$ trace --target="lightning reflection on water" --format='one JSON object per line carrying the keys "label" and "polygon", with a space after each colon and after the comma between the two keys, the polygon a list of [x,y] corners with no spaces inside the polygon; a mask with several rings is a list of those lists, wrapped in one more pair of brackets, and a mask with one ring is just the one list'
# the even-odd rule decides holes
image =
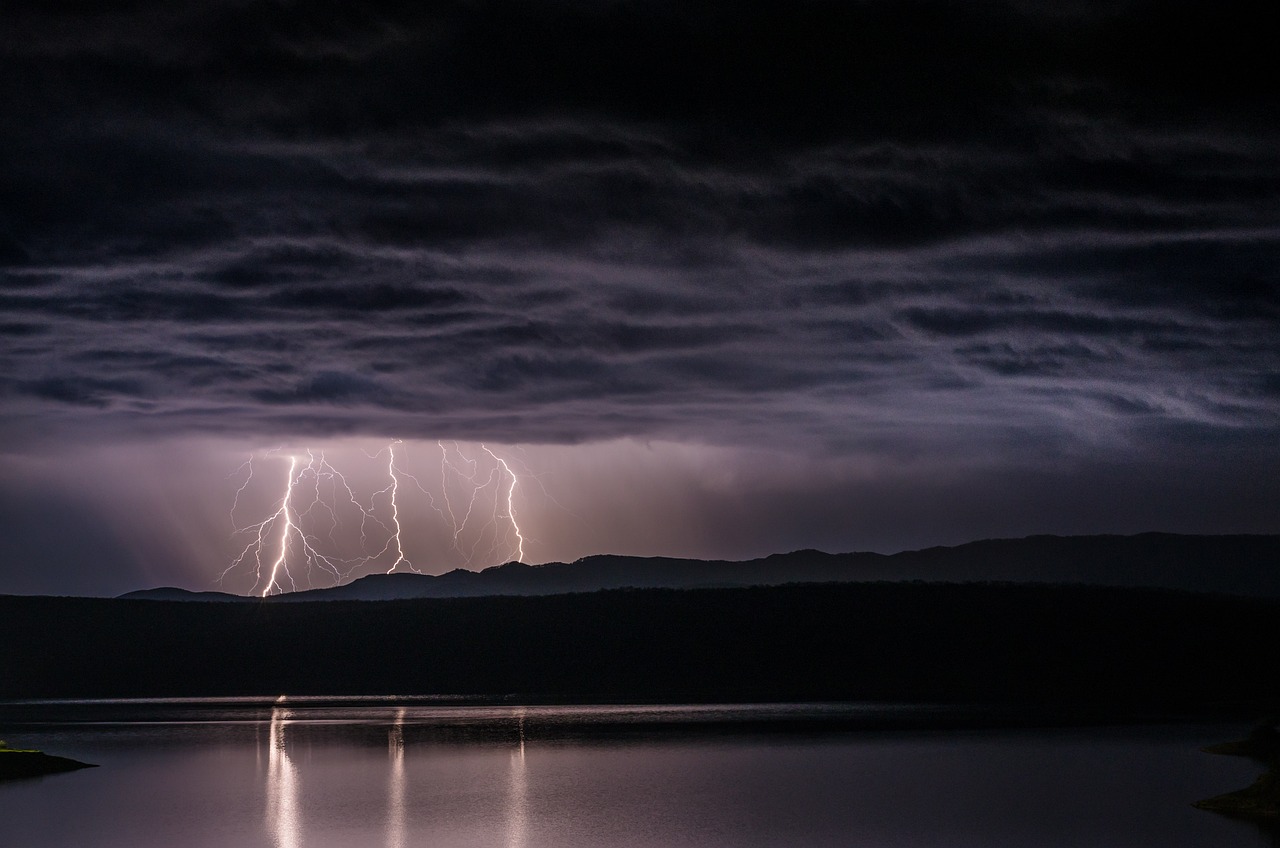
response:
{"label": "lightning reflection on water", "polygon": [[390,761],[390,773],[388,789],[388,807],[386,837],[386,848],[405,848],[406,808],[406,789],[404,727],[405,710],[401,707],[397,712],[393,723],[388,732],[388,750]]}
{"label": "lightning reflection on water", "polygon": [[269,733],[268,766],[266,785],[266,825],[276,848],[301,848],[302,842],[297,768],[291,760],[287,750],[285,732],[291,712],[278,706],[272,709]]}
{"label": "lightning reflection on water", "polygon": [[519,737],[518,747],[511,754],[509,781],[509,791],[506,811],[507,831],[506,844],[507,848],[525,848],[527,842],[528,820],[528,781],[525,751],[524,724],[525,714],[522,708],[517,714]]}

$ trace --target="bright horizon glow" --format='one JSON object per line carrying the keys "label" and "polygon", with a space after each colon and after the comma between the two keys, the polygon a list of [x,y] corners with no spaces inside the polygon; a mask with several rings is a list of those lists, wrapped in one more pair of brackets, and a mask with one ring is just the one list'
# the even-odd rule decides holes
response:
{"label": "bright horizon glow", "polygon": [[[805,548],[882,553],[1036,534],[1273,532],[1267,498],[1250,501],[1252,511],[1180,471],[1184,460],[1171,455],[1169,476],[1147,479],[1103,458],[1053,473],[989,462],[945,443],[929,454],[847,451],[840,457],[790,443],[765,449],[674,441],[619,439],[570,445],[410,439],[394,445],[401,549],[396,550],[389,492],[389,436],[295,439],[266,436],[253,440],[198,437],[57,446],[46,452],[5,455],[0,483],[13,530],[0,541],[0,553],[14,565],[0,593],[109,595],[162,586],[261,595],[281,550],[282,530],[290,524],[288,547],[271,591],[324,588],[387,570],[402,554],[421,574],[438,575],[457,569],[476,571],[517,560],[531,565],[572,561],[598,554],[744,560]],[[281,510],[290,478],[293,482],[287,518]]]}

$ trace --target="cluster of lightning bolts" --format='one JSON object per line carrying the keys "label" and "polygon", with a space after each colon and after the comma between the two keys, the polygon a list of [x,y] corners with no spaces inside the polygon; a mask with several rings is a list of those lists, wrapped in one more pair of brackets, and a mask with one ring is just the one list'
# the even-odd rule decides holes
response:
{"label": "cluster of lightning bolts", "polygon": [[[248,525],[238,524],[241,497],[262,473],[256,473],[252,454],[231,476],[244,475],[230,510],[236,537],[248,536],[247,542],[218,579],[221,583],[232,571],[250,569],[256,577],[252,593],[264,596],[311,587],[317,571],[324,574],[328,584],[340,584],[371,564],[388,565],[387,574],[403,570],[421,573],[406,553],[402,485],[414,485],[451,534],[451,547],[469,567],[482,560],[487,564],[525,560],[525,538],[517,519],[515,497],[520,480],[508,461],[483,444],[479,448],[488,461],[468,457],[458,443],[439,442],[441,487],[433,493],[398,463],[396,448],[404,443],[398,439],[376,454],[365,454],[374,461],[385,457],[386,485],[361,501],[346,476],[328,461],[323,451],[308,450],[287,456],[275,448],[257,458],[288,459],[287,475],[278,484],[282,492],[269,516]],[[333,554],[340,510],[359,517],[360,554],[343,557]],[[492,499],[492,508],[486,516],[479,505]],[[298,585],[305,574],[306,586]]]}

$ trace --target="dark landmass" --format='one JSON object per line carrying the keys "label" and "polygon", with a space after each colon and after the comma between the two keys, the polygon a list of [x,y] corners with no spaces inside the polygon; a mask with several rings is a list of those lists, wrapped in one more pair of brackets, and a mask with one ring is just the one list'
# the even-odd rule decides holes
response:
{"label": "dark landmass", "polygon": [[96,767],[96,765],[80,762],[72,759],[49,755],[36,751],[11,750],[0,748],[0,781],[31,778],[88,768]]}
{"label": "dark landmass", "polygon": [[534,702],[661,702],[856,701],[1010,705],[1027,710],[1185,712],[1246,703],[1256,716],[1280,700],[1280,677],[1272,673],[1280,601],[1143,589],[1036,585],[875,583],[688,590],[640,589],[549,596],[312,603],[200,603],[109,599],[0,596],[0,699],[341,694],[466,695]]}
{"label": "dark landmass", "polygon": [[1225,755],[1247,757],[1270,767],[1280,766],[1280,733],[1275,719],[1268,719],[1255,727],[1245,739],[1216,744],[1205,748],[1205,752]]}
{"label": "dark landmass", "polygon": [[1256,727],[1246,739],[1209,746],[1205,750],[1210,753],[1249,757],[1269,767],[1250,787],[1196,802],[1197,808],[1237,818],[1253,820],[1265,825],[1272,831],[1280,832],[1280,734],[1274,720],[1269,720]]}
{"label": "dark landmass", "polygon": [[254,598],[229,593],[210,591],[203,591],[197,592],[174,587],[160,587],[151,589],[134,591],[125,594],[119,597],[129,599],[140,599],[176,601],[217,602],[236,602],[250,600]]}
{"label": "dark landmass", "polygon": [[[655,557],[593,556],[571,563],[532,565],[510,563],[476,572],[458,569],[439,576],[405,573],[371,575],[342,586],[289,593],[271,598],[274,604],[316,600],[376,600],[517,595],[544,595],[626,588],[696,588],[777,585],[812,582],[855,582],[916,580],[950,582],[1003,581],[1163,588],[1280,598],[1280,536],[1202,536],[1152,533],[1130,536],[1038,536],[1021,539],[980,541],[954,547],[938,547],[889,555],[870,553],[829,554],[808,549],[744,562],[710,561]],[[129,593],[124,598],[229,602],[241,596],[163,588]]]}
{"label": "dark landmass", "polygon": [[1280,826],[1280,773],[1273,769],[1260,776],[1255,783],[1244,789],[1203,800],[1195,803],[1197,808],[1236,818],[1259,820]]}

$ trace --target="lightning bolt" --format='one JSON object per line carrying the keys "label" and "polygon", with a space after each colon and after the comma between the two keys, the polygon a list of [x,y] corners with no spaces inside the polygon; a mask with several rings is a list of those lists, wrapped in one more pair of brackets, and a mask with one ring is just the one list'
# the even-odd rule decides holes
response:
{"label": "lightning bolt", "polygon": [[404,563],[412,570],[416,570],[406,559],[403,549],[401,538],[402,529],[399,518],[399,509],[397,501],[399,482],[396,473],[394,448],[396,444],[401,444],[401,440],[395,440],[386,450],[388,454],[388,472],[391,482],[388,488],[382,491],[389,492],[392,522],[394,526],[394,530],[383,552],[389,549],[393,541],[395,546],[396,559],[386,573],[393,573],[400,564]]}
{"label": "lightning bolt", "polygon": [[506,500],[507,504],[507,515],[516,536],[517,544],[515,562],[523,562],[524,556],[523,546],[524,540],[515,513],[513,498],[518,483],[518,479],[505,460],[497,456],[486,446],[482,444],[481,448],[493,458],[511,478],[511,482],[507,492]]}
{"label": "lightning bolt", "polygon": [[453,532],[452,545],[454,549],[458,551],[458,544],[459,530],[457,520],[448,494],[447,477],[448,470],[452,470],[452,466],[448,461],[447,451],[442,441],[436,441],[441,451],[440,475],[441,477],[442,497],[445,503],[451,528]]}
{"label": "lightning bolt", "polygon": [[[449,451],[442,442],[437,441],[441,454],[442,490],[447,510],[436,510],[449,521],[453,531],[452,548],[464,556],[466,565],[474,564],[477,549],[492,530],[492,535],[487,557],[501,562],[524,559],[524,538],[515,513],[514,495],[519,479],[508,463],[483,444],[480,449],[495,462],[482,481],[478,460],[468,458],[455,441],[451,447],[458,460],[457,464],[450,459]],[[461,539],[475,513],[477,504],[491,486],[495,489],[492,517],[467,548],[463,550]],[[460,522],[448,493],[450,479],[455,485],[468,486],[471,490]],[[497,488],[504,476],[511,478],[506,495],[507,510],[505,515],[500,512],[502,496]],[[509,553],[499,554],[513,532],[516,539],[515,546],[506,548]],[[504,520],[511,524],[505,535],[500,532],[497,525]]]}
{"label": "lightning bolt", "polygon": [[[294,474],[297,463],[296,457],[290,457],[289,484],[286,489],[286,493],[277,516],[282,515],[285,523],[281,538],[279,553],[277,558],[272,565],[271,573],[262,593],[264,597],[270,594],[273,587],[280,588],[277,579],[280,568],[284,566],[288,551],[288,543],[290,534],[294,527],[289,508],[295,481]],[[292,575],[290,579],[292,584]]]}
{"label": "lightning bolt", "polygon": [[230,513],[233,528],[236,528],[235,513],[239,503],[239,498],[253,480],[253,458],[251,454],[246,461],[235,471],[228,475],[228,478],[233,477],[241,471],[247,468],[248,472],[243,483],[237,490],[234,497]]}
{"label": "lightning bolt", "polygon": [[[363,502],[346,476],[328,460],[325,452],[308,449],[282,456],[279,448],[249,456],[227,479],[243,477],[234,493],[230,514],[234,535],[249,534],[249,538],[217,580],[220,584],[234,570],[247,565],[256,577],[251,592],[263,596],[297,590],[306,570],[303,588],[313,585],[314,574],[323,571],[332,583],[341,584],[364,566],[380,561],[389,573],[405,570],[422,573],[413,563],[405,543],[405,533],[419,500],[405,497],[415,488],[446,527],[448,545],[471,567],[487,544],[483,559],[491,563],[524,562],[526,537],[517,515],[517,494],[523,480],[508,460],[483,443],[481,460],[469,456],[457,442],[436,441],[440,454],[440,487],[435,493],[405,468],[399,438],[375,454],[365,453],[370,459],[379,460],[386,454],[382,472],[385,484]],[[242,527],[237,520],[245,495],[262,475],[255,464],[262,457],[289,459],[282,492],[269,516]],[[346,521],[355,519],[360,523],[359,548],[342,550],[337,530]],[[487,509],[492,497],[492,516],[480,527],[475,517]],[[372,553],[370,533],[376,528],[381,547]]]}
{"label": "lightning bolt", "polygon": [[[455,479],[471,485],[471,492],[461,524],[457,522],[451,506],[449,511],[453,532],[452,548],[462,554],[460,538],[470,519],[477,499],[481,491],[493,481],[493,472],[483,484],[476,484],[476,478],[478,474],[476,461],[466,458],[457,443],[453,442],[454,451],[462,462],[470,467],[470,474],[449,462],[442,444],[442,487],[447,499],[448,481],[443,469],[446,467],[455,475]],[[465,554],[467,566],[473,563],[476,546],[480,543],[478,538]]]}
{"label": "lightning bolt", "polygon": [[[305,475],[315,470],[315,457],[308,452],[311,461],[302,471],[298,471],[299,457],[290,455],[284,495],[276,509],[271,515],[256,524],[237,529],[236,533],[253,532],[254,536],[218,579],[220,583],[229,572],[247,560],[252,553],[257,578],[253,589],[254,593],[262,586],[261,595],[265,597],[275,591],[285,591],[280,579],[281,571],[288,580],[292,591],[298,588],[287,562],[292,540],[296,537],[296,543],[301,550],[308,569],[315,567],[324,569],[340,581],[344,574],[338,567],[338,560],[320,553],[315,546],[315,539],[303,532],[300,524],[295,519],[294,494]],[[283,524],[280,534],[278,553],[271,563],[264,583],[263,575],[267,568],[263,561],[263,553],[268,544],[268,538],[278,524]],[[237,499],[252,478],[252,457],[247,463],[251,473],[237,493]]]}

